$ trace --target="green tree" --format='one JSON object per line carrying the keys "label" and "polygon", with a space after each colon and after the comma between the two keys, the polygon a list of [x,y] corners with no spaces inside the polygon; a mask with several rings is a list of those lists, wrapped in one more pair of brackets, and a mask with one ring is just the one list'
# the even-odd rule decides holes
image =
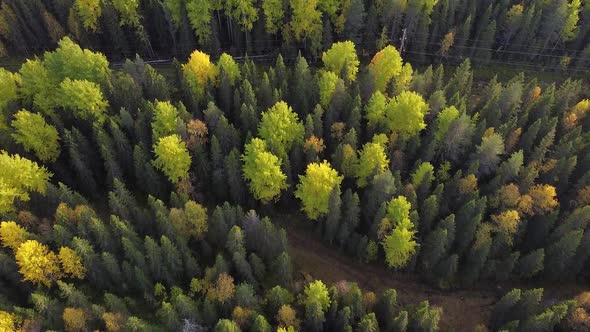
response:
{"label": "green tree", "polygon": [[315,301],[305,303],[305,325],[306,331],[317,332],[323,331],[323,327],[325,320],[325,310],[323,310],[322,306],[319,302]]}
{"label": "green tree", "polygon": [[210,40],[211,34],[211,24],[212,14],[213,8],[210,0],[188,0],[186,3],[187,16],[196,36],[201,44],[202,45],[206,44]]}
{"label": "green tree", "polygon": [[319,304],[320,308],[323,312],[327,311],[330,307],[331,302],[330,295],[326,286],[321,280],[317,280],[310,283],[305,287],[304,291],[305,301],[304,299],[306,305],[314,302]]}
{"label": "green tree", "polygon": [[320,103],[322,107],[327,108],[329,105],[336,89],[336,86],[339,80],[338,75],[331,71],[322,71],[319,75],[318,85],[319,89]]}
{"label": "green tree", "polygon": [[309,39],[311,42],[311,47],[314,52],[319,49],[321,41],[323,28],[321,19],[322,13],[318,10],[319,0],[290,0],[290,4],[292,12],[292,17],[289,26],[294,36],[297,41],[306,41]]}
{"label": "green tree", "polygon": [[351,82],[355,81],[358,71],[358,67],[360,63],[357,56],[354,43],[350,41],[346,41],[344,42],[339,42],[332,44],[331,48],[322,54],[322,60],[326,69],[338,75],[338,76],[343,75],[342,79]]}
{"label": "green tree", "polygon": [[275,199],[280,195],[281,191],[287,188],[286,177],[281,170],[281,161],[278,157],[267,151],[266,142],[257,138],[253,138],[245,147],[245,152],[242,156],[244,177],[247,181],[251,192],[255,198],[263,202],[269,202]]}
{"label": "green tree", "polygon": [[525,278],[530,278],[534,276],[543,270],[544,259],[545,255],[543,247],[539,249],[535,250],[520,258],[520,259],[516,268],[516,272],[520,277]]}
{"label": "green tree", "polygon": [[436,119],[435,130],[435,139],[438,143],[445,137],[448,132],[450,126],[453,121],[459,116],[459,112],[453,105],[442,110],[438,115]]}
{"label": "green tree", "polygon": [[303,210],[311,220],[315,220],[327,214],[329,210],[329,205],[330,195],[334,189],[339,187],[343,177],[338,175],[337,171],[333,169],[327,161],[320,163],[312,163],[307,166],[305,175],[299,177],[300,181],[294,196],[301,200],[303,205]]}
{"label": "green tree", "polygon": [[365,107],[366,117],[368,121],[368,127],[374,130],[379,130],[384,127],[385,111],[388,101],[387,97],[382,93],[380,91],[376,91],[371,97],[367,103]]}
{"label": "green tree", "polygon": [[375,136],[372,142],[365,144],[360,152],[358,164],[356,168],[357,186],[362,187],[367,185],[373,176],[384,172],[388,167],[389,161],[385,152],[385,147],[382,141],[383,136]]}
{"label": "green tree", "polygon": [[575,39],[577,34],[580,8],[581,6],[581,0],[573,0],[567,4],[567,12],[566,16],[565,21],[561,29],[560,34],[564,41],[569,41]]}
{"label": "green tree", "polygon": [[97,121],[102,124],[106,118],[105,112],[108,106],[108,102],[106,101],[98,84],[85,80],[72,80],[67,78],[59,84],[60,96],[57,105],[69,110],[73,111],[76,117],[89,121]]}
{"label": "green tree", "polygon": [[302,143],[305,129],[297,114],[291,108],[287,103],[281,101],[276,104],[267,111],[262,113],[262,118],[259,125],[258,131],[261,138],[267,143],[270,150],[275,154],[281,156],[285,156],[290,151],[294,144]]}
{"label": "green tree", "polygon": [[16,130],[12,135],[13,139],[24,147],[25,151],[33,151],[40,160],[46,162],[52,162],[56,160],[60,153],[59,136],[56,128],[46,123],[44,118],[39,114],[29,112],[23,109],[15,114],[15,120],[11,121],[11,126]]}
{"label": "green tree", "polygon": [[283,25],[283,21],[285,14],[282,0],[262,0],[262,9],[265,17],[266,31],[272,34],[276,34]]}
{"label": "green tree", "polygon": [[328,207],[328,214],[326,218],[324,236],[331,246],[337,234],[341,219],[342,215],[342,211],[341,206],[342,205],[340,192],[339,188],[334,188],[331,193],[329,198]]}
{"label": "green tree", "polygon": [[[18,86],[21,80],[19,73],[12,73],[8,71],[3,68],[0,68],[0,116],[2,115],[6,106],[10,103],[18,99]],[[0,119],[0,128],[6,125],[4,122],[4,117],[2,116]]]}
{"label": "green tree", "polygon": [[263,315],[257,315],[252,326],[252,331],[269,332],[271,332],[271,326]]}
{"label": "green tree", "polygon": [[382,93],[386,93],[388,86],[392,80],[402,73],[403,61],[401,56],[395,47],[390,45],[375,54],[369,65],[369,70],[374,80],[375,88]]}
{"label": "green tree", "polygon": [[228,0],[225,5],[226,14],[241,25],[244,31],[251,31],[253,27],[253,24],[257,21],[258,17],[258,10],[253,0]]}
{"label": "green tree", "polygon": [[98,21],[102,15],[102,11],[101,7],[100,0],[75,0],[74,7],[77,13],[81,19],[84,27],[90,31],[95,32],[98,28]]}
{"label": "green tree", "polygon": [[139,4],[140,0],[112,0],[112,4],[115,9],[119,15],[120,25],[128,25],[134,27],[139,27],[141,23],[140,20],[142,19],[138,13]]}
{"label": "green tree", "polygon": [[152,138],[154,142],[157,142],[160,138],[176,134],[178,126],[179,116],[178,109],[169,102],[161,102],[159,101],[154,104],[153,109],[154,113],[152,123]]}
{"label": "green tree", "polygon": [[402,227],[397,227],[388,235],[387,235],[382,243],[385,252],[387,265],[392,268],[400,268],[406,265],[416,250],[417,244],[414,238],[414,232]]}
{"label": "green tree", "polygon": [[220,319],[215,326],[214,331],[215,332],[241,332],[241,330],[238,325],[234,322],[228,319]]}
{"label": "green tree", "polygon": [[182,9],[183,2],[180,0],[167,0],[163,2],[163,6],[166,10],[168,15],[170,15],[170,18],[175,27],[178,28],[181,24],[181,22],[183,18],[183,7]]}
{"label": "green tree", "polygon": [[293,301],[293,297],[291,293],[286,289],[282,287],[277,285],[267,291],[265,298],[270,312],[274,313],[278,311],[283,305],[288,305]]}
{"label": "green tree", "polygon": [[[57,106],[59,101],[63,99],[60,83],[67,78],[76,81],[88,81],[99,84],[103,89],[107,86],[111,73],[107,59],[104,55],[83,49],[66,36],[58,44],[58,48],[53,52],[45,52],[43,60],[36,59],[27,61],[21,68],[19,72],[22,78],[20,91],[24,99],[31,102],[42,111],[48,114]],[[74,98],[81,99],[74,92]],[[85,102],[80,102],[81,105],[86,106]]]}
{"label": "green tree", "polygon": [[187,178],[191,162],[191,158],[185,144],[177,134],[160,138],[154,146],[154,153],[156,157],[152,162],[154,166],[165,174],[171,182],[176,183],[181,180]]}
{"label": "green tree", "polygon": [[369,313],[364,316],[363,317],[359,323],[358,329],[361,331],[372,332],[378,332],[380,331],[379,326],[375,313]]}
{"label": "green tree", "polygon": [[0,213],[6,213],[14,210],[13,202],[16,200],[25,202],[30,200],[29,192],[45,193],[49,179],[52,175],[45,168],[38,166],[38,164],[27,159],[23,158],[18,155],[10,155],[3,149],[0,153],[0,168],[2,171],[0,174]]}
{"label": "green tree", "polygon": [[479,172],[484,175],[489,174],[495,171],[497,167],[500,160],[500,155],[504,153],[504,142],[501,135],[494,133],[490,135],[483,137],[482,142],[477,148],[477,156],[479,163]]}
{"label": "green tree", "polygon": [[231,85],[234,86],[237,80],[241,79],[241,74],[239,66],[235,61],[232,56],[226,53],[222,53],[219,59],[217,66],[217,71],[219,72],[223,71],[227,76],[229,80]]}
{"label": "green tree", "polygon": [[407,91],[403,91],[402,93],[391,100],[386,107],[384,117],[384,122],[387,128],[394,133],[398,134],[403,138],[409,138],[415,135],[427,126],[424,121],[424,116],[428,113],[429,107],[425,100],[418,93]]}
{"label": "green tree", "polygon": [[428,186],[430,186],[430,180],[431,182],[434,178],[434,168],[431,163],[426,162],[424,162],[420,164],[416,170],[412,175],[412,183],[415,188],[418,188],[426,179],[428,182]]}
{"label": "green tree", "polygon": [[382,243],[386,256],[386,261],[389,267],[398,268],[405,266],[415,252],[417,245],[414,238],[415,232],[413,229],[413,224],[410,219],[410,213],[411,205],[404,196],[399,196],[393,199],[386,205],[386,215],[383,223],[389,222],[394,230],[388,235],[386,235]]}

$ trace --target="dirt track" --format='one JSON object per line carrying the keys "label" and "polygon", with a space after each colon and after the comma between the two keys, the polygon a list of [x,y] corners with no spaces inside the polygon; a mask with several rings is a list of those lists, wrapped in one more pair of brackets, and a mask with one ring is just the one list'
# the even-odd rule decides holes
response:
{"label": "dirt track", "polygon": [[374,265],[362,264],[330,247],[326,246],[309,231],[287,222],[283,224],[287,229],[291,254],[295,263],[302,273],[307,273],[329,284],[342,280],[356,281],[362,289],[380,292],[391,287],[398,291],[398,300],[401,304],[416,303],[427,299],[431,305],[439,306],[444,308],[443,316],[440,327],[442,331],[472,331],[474,327],[487,321],[489,312],[495,301],[493,292],[475,291],[464,291],[442,292],[434,289],[405,275],[389,271],[383,267]]}

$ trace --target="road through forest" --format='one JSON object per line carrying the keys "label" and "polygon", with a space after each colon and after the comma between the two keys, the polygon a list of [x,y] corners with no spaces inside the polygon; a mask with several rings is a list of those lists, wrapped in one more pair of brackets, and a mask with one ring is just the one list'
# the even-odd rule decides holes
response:
{"label": "road through forest", "polygon": [[[458,290],[442,291],[417,280],[414,276],[393,272],[381,265],[373,264],[364,264],[328,245],[323,243],[310,226],[301,223],[306,222],[295,216],[282,215],[271,218],[287,230],[290,249],[290,253],[296,267],[301,273],[310,275],[314,278],[323,280],[327,285],[343,280],[357,282],[363,290],[369,290],[378,293],[390,288],[396,289],[398,296],[398,302],[403,305],[414,304],[427,300],[433,305],[443,307],[443,312],[440,327],[441,331],[473,331],[477,325],[487,323],[491,311],[498,298],[498,292],[495,284],[491,284],[471,290]],[[509,291],[513,287],[532,288],[545,287],[544,301],[571,298],[582,291],[584,287],[578,284],[540,285],[529,283],[525,286],[517,284],[502,284],[501,293]]]}

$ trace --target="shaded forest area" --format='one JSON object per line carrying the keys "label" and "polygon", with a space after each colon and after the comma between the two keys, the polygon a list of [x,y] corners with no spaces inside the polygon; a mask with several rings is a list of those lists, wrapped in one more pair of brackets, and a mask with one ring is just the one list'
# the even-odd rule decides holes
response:
{"label": "shaded forest area", "polygon": [[[586,5],[576,1],[501,2],[415,1],[263,1],[259,4],[248,1],[1,1],[0,38],[3,53],[31,57],[16,71],[0,70],[0,331],[65,331],[433,331],[470,328],[479,331],[584,331],[590,328],[590,292],[556,292],[553,286],[563,282],[582,290],[590,277],[590,104],[587,81],[566,78],[555,84],[518,74],[508,80],[474,78],[472,63],[525,62],[551,69],[583,70],[582,52],[568,53],[573,48],[584,50]],[[317,279],[333,266],[301,275],[315,265],[344,263],[344,279],[364,271],[385,281]],[[168,49],[176,56],[166,78],[134,53],[150,58]],[[527,31],[525,42],[552,56],[508,56],[506,52]],[[281,52],[266,66],[254,62],[257,53],[270,57],[256,43],[268,32],[276,36],[267,46]],[[465,305],[451,298],[471,291],[488,297],[470,303],[481,306],[462,320],[460,314]],[[436,63],[416,70],[405,58],[421,59],[411,52],[434,52],[422,60]],[[438,44],[416,51],[420,34]],[[403,53],[393,43],[405,33],[408,40]],[[444,58],[458,60],[456,68],[437,63]],[[451,22],[464,24],[465,39],[454,37],[462,31]],[[128,57],[115,71],[110,60]],[[380,38],[362,38],[372,28]],[[498,293],[496,285],[515,286]]]}
{"label": "shaded forest area", "polygon": [[469,57],[473,63],[495,65],[514,66],[532,71],[543,70],[568,70],[572,73],[587,72],[590,61],[590,5],[580,0],[528,0],[524,1],[462,0],[259,0],[163,0],[3,0],[0,4],[0,56],[29,56],[54,49],[60,39],[67,35],[84,47],[100,51],[113,60],[133,58],[137,53],[145,59],[185,59],[197,48],[218,58],[223,52],[236,56],[248,54],[271,63],[279,51],[286,59],[294,60],[300,50],[309,59],[316,59],[336,41],[352,40],[362,56],[370,57],[389,43],[400,48],[403,39],[404,50],[414,63],[428,64],[434,61],[458,64]]}

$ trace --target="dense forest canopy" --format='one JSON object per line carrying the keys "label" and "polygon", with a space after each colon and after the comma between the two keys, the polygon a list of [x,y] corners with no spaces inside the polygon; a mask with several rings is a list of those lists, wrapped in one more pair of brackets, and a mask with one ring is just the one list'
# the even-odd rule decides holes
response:
{"label": "dense forest canopy", "polygon": [[[474,61],[530,61],[549,67],[561,64],[571,48],[584,49],[586,3],[561,1],[487,2],[431,1],[240,1],[25,1],[0,2],[0,51],[21,56],[51,49],[30,58],[17,70],[0,69],[0,331],[66,330],[156,331],[438,331],[445,319],[444,304],[414,301],[393,289],[364,290],[353,280],[330,284],[299,273],[285,225],[298,222],[316,230],[310,236],[361,265],[381,268],[391,276],[417,279],[435,291],[519,286],[501,295],[478,326],[449,326],[458,329],[525,331],[584,330],[590,327],[590,293],[584,292],[572,300],[545,296],[543,287],[565,282],[584,284],[590,279],[590,107],[585,80],[564,79],[562,83],[541,82],[517,72],[507,81],[474,77],[470,58],[451,69],[439,64],[415,68],[409,63],[423,53],[439,58],[472,56]],[[112,60],[134,52],[150,57],[170,49],[179,59],[159,71],[136,55],[114,68]],[[256,45],[270,35],[267,45],[294,56],[289,62],[279,53],[271,64],[258,62],[265,46]],[[553,58],[502,52],[514,46],[537,47]],[[406,33],[405,53],[390,43]],[[414,50],[421,38],[439,46]],[[583,51],[564,66],[580,66]],[[378,40],[366,38],[371,30],[380,35]],[[310,54],[318,61],[312,67],[307,59]]]}
{"label": "dense forest canopy", "polygon": [[84,47],[100,50],[111,59],[129,58],[139,53],[143,58],[187,58],[194,49],[198,48],[218,57],[224,52],[234,55],[251,54],[266,60],[274,59],[278,49],[287,59],[294,59],[300,49],[308,56],[318,57],[336,41],[352,40],[363,56],[370,56],[388,44],[403,46],[414,62],[427,63],[437,59],[459,64],[467,56],[475,63],[518,65],[529,70],[547,69],[551,70],[568,69],[574,72],[587,70],[590,63],[590,4],[580,0],[500,0],[299,0],[159,0],[2,0],[0,4],[0,55],[27,56],[53,49],[62,37],[68,35]]}

